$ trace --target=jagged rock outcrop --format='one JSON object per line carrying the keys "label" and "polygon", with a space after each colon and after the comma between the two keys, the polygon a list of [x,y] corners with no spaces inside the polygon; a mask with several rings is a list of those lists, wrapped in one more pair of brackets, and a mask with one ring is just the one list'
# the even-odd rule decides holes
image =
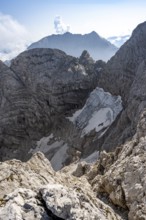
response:
{"label": "jagged rock outcrop", "polygon": [[1,203],[0,212],[0,220],[9,220],[7,219],[16,220],[27,219],[34,220],[32,219],[41,220],[39,219],[47,220],[51,220],[53,219],[49,216],[48,215],[41,203],[37,197],[37,193],[29,189],[22,188],[18,188],[13,192],[5,196],[5,197]]}
{"label": "jagged rock outcrop", "polygon": [[79,220],[83,219],[100,220],[112,219],[117,220],[122,220],[119,214],[115,213],[112,208],[96,198],[87,180],[83,177],[79,179],[76,177],[69,174],[63,172],[55,173],[52,169],[49,162],[41,153],[37,153],[26,163],[22,163],[21,161],[13,160],[1,163],[0,166],[0,174],[1,178],[0,185],[1,192],[0,197],[0,219],[7,219],[11,218],[11,220],[31,219],[46,220],[50,219]]}
{"label": "jagged rock outcrop", "polygon": [[[97,195],[101,194],[103,196],[105,193],[107,198],[109,198],[112,203],[128,211],[128,220],[138,220],[145,219],[146,217],[145,199],[146,199],[145,193],[146,187],[145,185],[146,181],[146,174],[145,170],[146,162],[146,150],[145,152],[146,145],[146,141],[145,134],[143,137],[139,137],[139,132],[142,128],[143,131],[143,116],[140,121],[139,126],[137,130],[137,134],[135,136],[132,141],[127,142],[121,149],[110,155],[107,154],[107,156],[94,166],[95,173],[90,174],[90,180],[92,185],[94,189],[97,193]],[[101,166],[102,168],[102,174],[101,171]]]}
{"label": "jagged rock outcrop", "polygon": [[138,25],[134,31],[133,32],[131,37],[117,52],[108,62],[104,71],[102,74],[100,81],[100,87],[101,87],[115,95],[121,95],[125,104],[126,104],[129,96],[129,93],[131,85],[135,77],[136,72],[138,68],[138,67],[143,60],[146,59],[146,43],[145,39],[146,33],[146,22],[143,23]]}

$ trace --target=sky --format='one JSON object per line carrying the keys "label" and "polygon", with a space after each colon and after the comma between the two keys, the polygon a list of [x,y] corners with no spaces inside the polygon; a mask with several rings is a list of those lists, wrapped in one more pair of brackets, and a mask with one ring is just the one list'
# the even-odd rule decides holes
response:
{"label": "sky", "polygon": [[72,0],[0,0],[0,60],[3,55],[1,51],[5,51],[5,57],[2,58],[7,60],[7,54],[10,52],[13,56],[20,51],[24,50],[27,45],[40,39],[46,36],[53,34],[60,34],[69,31],[72,33],[79,33],[83,34],[88,33],[92,31],[96,31],[99,35],[105,38],[113,36],[117,36],[131,34],[132,30],[140,23],[146,21],[146,1],[144,0]]}

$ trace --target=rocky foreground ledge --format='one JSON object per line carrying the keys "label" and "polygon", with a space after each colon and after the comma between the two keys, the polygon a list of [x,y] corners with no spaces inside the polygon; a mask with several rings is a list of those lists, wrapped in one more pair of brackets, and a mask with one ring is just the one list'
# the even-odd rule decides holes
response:
{"label": "rocky foreground ledge", "polygon": [[[24,163],[20,161],[16,160],[7,161],[0,164],[0,219],[2,220],[6,219],[17,220],[25,219],[30,220],[36,219],[34,220],[61,219],[88,219],[86,220],[93,219],[109,219],[118,220],[123,219],[117,214],[116,214],[112,208],[101,201],[97,198],[92,190],[90,185],[85,176],[79,178],[64,170],[60,172],[55,173],[52,168],[49,162],[42,153],[36,153],[28,162]],[[66,168],[69,170],[72,170],[70,168]]]}
{"label": "rocky foreground ledge", "polygon": [[0,163],[0,220],[8,219],[15,220],[27,219],[34,220],[60,219],[71,220],[75,219],[96,220],[140,220],[145,219],[146,213],[146,208],[145,204],[146,198],[145,194],[146,188],[146,156],[145,149],[146,141],[145,137],[140,136],[143,125],[143,116],[142,116],[137,130],[137,134],[132,141],[127,142],[121,149],[119,148],[113,153],[101,152],[99,159],[95,164],[89,164],[84,161],[76,162],[68,166],[57,172],[53,170],[50,163],[42,153],[38,152],[27,162],[22,162],[18,160],[12,160]]}

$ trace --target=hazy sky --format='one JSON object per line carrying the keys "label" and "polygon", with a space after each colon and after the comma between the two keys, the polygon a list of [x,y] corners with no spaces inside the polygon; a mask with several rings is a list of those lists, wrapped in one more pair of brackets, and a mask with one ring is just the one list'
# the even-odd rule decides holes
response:
{"label": "hazy sky", "polygon": [[12,50],[17,45],[18,50],[23,47],[24,43],[28,43],[39,39],[45,36],[55,33],[62,33],[66,31],[69,31],[73,33],[88,33],[94,30],[100,35],[106,38],[107,37],[117,35],[123,35],[130,34],[133,29],[140,23],[146,20],[146,0],[76,0],[0,0],[0,50],[4,49],[8,49]]}

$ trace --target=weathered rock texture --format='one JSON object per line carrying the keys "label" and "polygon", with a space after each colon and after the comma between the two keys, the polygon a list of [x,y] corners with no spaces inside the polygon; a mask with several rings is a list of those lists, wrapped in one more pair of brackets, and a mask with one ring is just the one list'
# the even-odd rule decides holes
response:
{"label": "weathered rock texture", "polygon": [[83,177],[79,179],[76,177],[66,173],[56,173],[53,171],[49,162],[41,153],[36,153],[27,163],[23,163],[19,161],[15,160],[4,162],[0,164],[0,174],[1,178],[0,185],[1,190],[0,199],[0,219],[9,219],[13,220],[30,219],[46,220],[51,219],[78,220],[84,219],[99,220],[113,219],[114,220],[120,220],[122,219],[118,214],[114,213],[113,209],[96,198],[87,180]]}
{"label": "weathered rock texture", "polygon": [[[1,160],[8,158],[17,158],[26,159],[26,154],[33,145],[33,141],[38,140],[46,134],[50,132],[52,127],[55,123],[55,118],[61,118],[61,115],[65,115],[69,112],[83,105],[89,93],[95,86],[97,79],[93,71],[91,74],[91,68],[94,62],[90,57],[89,71],[81,64],[80,64],[78,59],[66,55],[65,53],[58,50],[44,49],[35,49],[23,53],[13,60],[10,69],[1,62],[0,65],[0,101],[0,147],[1,145],[0,154]],[[86,60],[86,51],[81,58],[82,62]],[[88,59],[86,63],[88,63]]]}
{"label": "weathered rock texture", "polygon": [[101,137],[105,134],[108,129],[122,109],[122,102],[120,96],[113,96],[109,93],[103,91],[103,89],[96,87],[96,89],[91,92],[85,104],[82,109],[78,109],[71,117],[62,118],[60,122],[57,119],[56,126],[62,127],[58,133],[54,125],[54,129],[52,129],[52,133],[47,136],[42,138],[37,142],[36,147],[33,148],[28,152],[33,153],[40,151],[44,153],[50,161],[54,169],[57,170],[61,169],[65,165],[69,163],[79,159],[81,157],[86,157],[94,151],[94,150],[99,151],[100,147],[98,148],[96,144]]}
{"label": "weathered rock texture", "polygon": [[[95,88],[98,80],[98,75],[105,65],[101,60],[96,62],[92,59],[87,51],[84,51],[79,59],[67,55],[62,51],[50,49],[33,49],[20,54],[17,58],[12,61],[10,68],[1,63],[1,84],[0,131],[0,156],[1,160],[12,158],[16,158],[24,160],[28,159],[33,153],[39,150],[43,152],[51,162],[55,171],[61,168],[65,165],[77,159],[76,151],[81,151],[80,155],[87,157],[96,148],[96,142],[93,141],[93,134],[96,141],[97,128],[94,132],[94,128],[99,126],[101,130],[108,127],[115,119],[121,108],[120,99],[110,96],[108,100],[108,93],[101,92],[99,88],[96,89],[90,99],[84,120],[84,124],[87,125],[91,116],[95,113],[104,111],[102,121],[95,119],[95,125],[90,128],[91,132],[84,132],[85,126],[76,126],[69,121],[67,116],[71,116],[76,110],[82,108],[91,91]],[[105,100],[99,97],[101,93]],[[89,138],[83,137],[87,135]],[[40,143],[35,142],[40,140]],[[93,145],[93,147],[88,146]]]}
{"label": "weathered rock texture", "polygon": [[105,193],[107,198],[109,198],[112,203],[128,211],[128,220],[140,220],[146,218],[146,211],[145,202],[146,198],[145,194],[146,188],[146,174],[145,170],[146,162],[146,138],[143,132],[143,126],[145,118],[145,113],[143,113],[138,126],[136,134],[132,141],[127,142],[121,149],[117,149],[116,153],[108,154],[101,154],[100,160],[94,167],[88,176],[91,183],[94,189],[97,193],[97,195],[101,194],[101,198]]}
{"label": "weathered rock texture", "polygon": [[146,22],[145,22],[141,24],[137,26],[137,27],[133,32],[131,37],[117,52],[108,62],[106,66],[105,71],[102,75],[101,79],[100,80],[100,86],[109,92],[110,92],[115,95],[121,95],[125,103],[127,103],[128,98],[131,85],[135,77],[136,72],[138,68],[138,67],[143,60],[146,59],[146,43],[145,39],[146,33]]}
{"label": "weathered rock texture", "polygon": [[107,64],[105,68],[101,70],[101,74],[100,75],[98,84],[107,91],[111,92],[112,95],[121,95],[124,107],[124,108],[120,116],[113,126],[109,130],[109,134],[106,133],[106,136],[103,142],[102,148],[108,150],[114,150],[118,146],[126,142],[126,140],[131,139],[136,132],[137,124],[138,124],[139,116],[143,110],[145,105],[145,69],[144,64],[146,57],[146,43],[145,39],[146,33],[146,21],[137,27],[133,32],[132,36],[119,50],[116,54]]}

